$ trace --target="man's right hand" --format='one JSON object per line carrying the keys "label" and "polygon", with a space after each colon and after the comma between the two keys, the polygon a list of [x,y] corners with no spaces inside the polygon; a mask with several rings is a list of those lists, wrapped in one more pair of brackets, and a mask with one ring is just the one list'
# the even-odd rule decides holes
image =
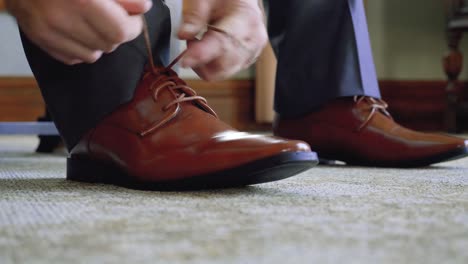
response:
{"label": "man's right hand", "polygon": [[17,20],[20,27],[29,39],[57,60],[69,65],[81,63],[93,63],[99,59],[103,53],[109,53],[116,49],[119,45],[132,40],[139,36],[142,30],[142,20],[140,15],[148,11],[152,5],[152,0],[6,0],[7,9]]}

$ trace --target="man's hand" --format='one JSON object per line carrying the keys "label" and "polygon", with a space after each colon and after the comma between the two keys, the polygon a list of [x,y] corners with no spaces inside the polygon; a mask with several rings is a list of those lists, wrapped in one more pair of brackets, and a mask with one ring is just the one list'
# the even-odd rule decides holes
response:
{"label": "man's hand", "polygon": [[134,39],[142,32],[142,21],[140,15],[148,11],[152,5],[151,0],[6,0],[7,9],[17,20],[20,27],[29,39],[57,60],[69,65],[81,63],[92,63],[96,61],[105,53],[109,53],[116,49],[119,45]]}
{"label": "man's hand", "polygon": [[[206,80],[218,80],[228,77],[242,69],[248,67],[259,55],[267,41],[267,34],[263,18],[264,17],[257,0],[184,0],[183,17],[183,22],[178,33],[179,39],[188,40],[188,49],[186,54],[182,60],[182,67],[190,67],[194,69],[200,77]],[[208,30],[199,41],[194,38],[207,28],[207,24],[212,25],[228,33],[228,34],[221,33],[213,30]]]}

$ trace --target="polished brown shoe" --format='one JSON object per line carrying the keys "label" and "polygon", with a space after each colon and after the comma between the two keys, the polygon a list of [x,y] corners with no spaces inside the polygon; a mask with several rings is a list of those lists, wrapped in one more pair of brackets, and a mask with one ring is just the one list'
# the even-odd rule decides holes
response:
{"label": "polished brown shoe", "polygon": [[237,131],[218,119],[215,113],[207,104],[205,99],[197,95],[173,70],[166,68],[150,68],[144,75],[134,94],[132,101],[122,106],[109,115],[83,137],[79,143],[71,151],[67,164],[67,179],[80,181],[109,183],[132,188],[170,190],[233,187],[275,181],[292,176],[310,168],[318,163],[317,155],[304,142],[268,136],[250,134]]}
{"label": "polished brown shoe", "polygon": [[355,97],[353,98],[342,98],[334,100],[321,109],[300,118],[292,119],[285,119],[278,116],[274,123],[274,134],[282,137],[303,140],[311,145],[318,154],[321,160],[328,161],[342,161],[350,165],[386,167],[419,167],[468,156],[468,141],[460,138],[444,135],[418,132],[405,128],[394,122],[387,110],[387,105],[384,101],[368,97]]}

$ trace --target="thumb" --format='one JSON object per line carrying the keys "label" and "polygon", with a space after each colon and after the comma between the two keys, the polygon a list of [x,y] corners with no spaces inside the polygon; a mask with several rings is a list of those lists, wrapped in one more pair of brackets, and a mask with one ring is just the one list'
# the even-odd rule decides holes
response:
{"label": "thumb", "polygon": [[181,39],[186,40],[194,39],[198,34],[206,28],[206,26],[211,18],[211,12],[213,8],[213,1],[209,0],[183,0],[183,11],[182,18],[183,20],[178,33],[178,37]]}
{"label": "thumb", "polygon": [[152,1],[150,0],[114,0],[131,15],[134,15],[143,14],[150,10],[152,6]]}

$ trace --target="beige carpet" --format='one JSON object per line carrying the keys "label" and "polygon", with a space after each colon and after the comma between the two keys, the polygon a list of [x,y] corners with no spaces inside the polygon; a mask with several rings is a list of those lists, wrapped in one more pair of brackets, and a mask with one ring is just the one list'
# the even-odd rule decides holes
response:
{"label": "beige carpet", "polygon": [[64,181],[65,167],[64,157],[32,154],[36,141],[33,137],[2,137],[0,139],[0,264],[17,263],[468,263],[468,159],[446,163],[423,169],[383,169],[335,166],[315,168],[299,176],[280,182],[245,188],[220,191],[177,193],[166,193],[130,190],[111,186],[84,184]]}

